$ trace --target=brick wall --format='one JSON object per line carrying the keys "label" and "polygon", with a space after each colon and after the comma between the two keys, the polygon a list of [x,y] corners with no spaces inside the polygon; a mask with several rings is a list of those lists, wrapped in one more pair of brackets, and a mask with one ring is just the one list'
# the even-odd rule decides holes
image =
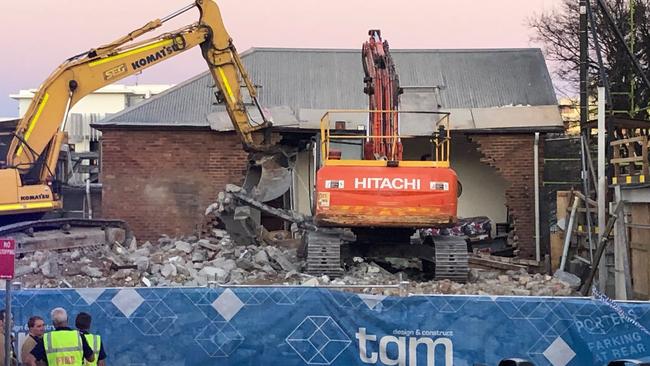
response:
{"label": "brick wall", "polygon": [[[535,216],[533,154],[534,134],[484,134],[482,135],[471,135],[470,139],[478,144],[482,156],[481,161],[496,169],[501,176],[509,183],[506,189],[506,203],[514,222],[514,229],[520,248],[520,258],[535,258]],[[540,183],[543,176],[543,146],[540,137]]]}
{"label": "brick wall", "polygon": [[242,149],[240,141],[234,132],[220,133],[204,130],[154,130],[140,131],[111,129],[103,131],[102,142],[102,174],[103,192],[102,205],[103,217],[127,220],[139,240],[156,240],[162,234],[174,235],[191,233],[201,222],[205,208],[215,200],[216,195],[228,183],[241,184],[245,173],[246,154]]}

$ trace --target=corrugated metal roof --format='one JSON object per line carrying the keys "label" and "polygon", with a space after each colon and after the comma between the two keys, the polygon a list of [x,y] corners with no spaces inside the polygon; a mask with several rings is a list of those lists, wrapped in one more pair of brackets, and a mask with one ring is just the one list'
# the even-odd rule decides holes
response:
{"label": "corrugated metal roof", "polygon": [[[392,50],[401,84],[407,86],[439,87],[439,103],[443,109],[498,107],[518,105],[531,106],[556,105],[557,101],[544,59],[539,49],[476,49],[472,50]],[[243,53],[242,57],[253,82],[261,87],[260,96],[261,104],[267,107],[287,106],[296,111],[303,109],[330,109],[367,108],[367,97],[363,92],[363,72],[359,50],[332,49],[297,49],[255,48]],[[213,81],[209,73],[205,72],[142,103],[100,121],[100,125],[208,126],[208,115],[223,111],[223,106],[215,105]]]}

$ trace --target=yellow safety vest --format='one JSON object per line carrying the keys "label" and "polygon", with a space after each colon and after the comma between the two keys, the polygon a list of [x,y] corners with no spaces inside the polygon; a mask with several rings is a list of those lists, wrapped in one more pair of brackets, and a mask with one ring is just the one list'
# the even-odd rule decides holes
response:
{"label": "yellow safety vest", "polygon": [[66,366],[70,365],[79,366],[83,366],[83,345],[80,333],[75,330],[59,330],[46,333],[44,336],[44,343],[48,364],[50,366]]}
{"label": "yellow safety vest", "polygon": [[84,359],[84,365],[87,365],[96,366],[98,362],[99,352],[101,348],[101,337],[102,336],[93,334],[87,333],[84,336],[86,340],[93,352],[95,356],[94,361],[92,362],[88,362],[88,361]]}

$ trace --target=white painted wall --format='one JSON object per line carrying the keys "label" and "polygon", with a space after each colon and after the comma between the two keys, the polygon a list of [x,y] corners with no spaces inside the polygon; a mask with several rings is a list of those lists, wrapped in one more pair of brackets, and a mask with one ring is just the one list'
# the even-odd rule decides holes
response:
{"label": "white painted wall", "polygon": [[[481,154],[477,150],[477,146],[469,141],[463,133],[452,133],[451,166],[456,172],[463,187],[463,191],[458,204],[458,217],[488,216],[493,222],[493,232],[496,228],[496,223],[506,222],[507,217],[506,200],[505,196],[506,182],[494,169],[485,164],[480,162]],[[416,138],[403,140],[405,160],[420,160],[421,156],[431,152],[430,144],[427,137]]]}
{"label": "white painted wall", "polygon": [[311,193],[313,189],[314,182],[311,174],[313,174],[313,158],[310,151],[305,151],[299,153],[296,159],[296,163],[294,173],[293,187],[295,195],[294,209],[303,214],[307,215],[311,215]]}

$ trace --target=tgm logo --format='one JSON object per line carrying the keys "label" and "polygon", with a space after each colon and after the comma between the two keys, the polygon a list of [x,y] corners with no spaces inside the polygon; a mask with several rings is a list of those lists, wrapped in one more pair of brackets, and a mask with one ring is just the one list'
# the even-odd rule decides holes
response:
{"label": "tgm logo", "polygon": [[[444,362],[443,366],[449,366],[453,365],[453,344],[450,338],[442,337],[437,338],[412,336],[398,336],[390,335],[384,336],[378,339],[377,335],[367,333],[366,328],[359,328],[355,336],[358,341],[359,357],[362,362],[368,364],[396,365],[401,366],[415,366],[424,364],[422,361],[418,362],[418,349],[426,351],[424,353],[427,366],[436,366],[436,350],[443,352]],[[368,349],[377,349],[378,343],[378,352],[370,351]]]}
{"label": "tgm logo", "polygon": [[292,332],[285,340],[299,356],[309,365],[331,365],[352,342],[338,324],[329,316],[307,316]]}

